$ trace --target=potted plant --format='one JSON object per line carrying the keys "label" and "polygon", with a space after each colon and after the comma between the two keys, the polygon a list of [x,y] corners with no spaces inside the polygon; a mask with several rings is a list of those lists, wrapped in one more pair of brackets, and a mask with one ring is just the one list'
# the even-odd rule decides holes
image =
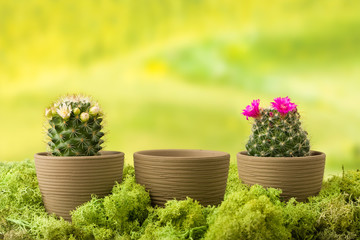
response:
{"label": "potted plant", "polygon": [[35,166],[40,189],[45,207],[49,213],[53,213],[67,220],[71,219],[69,212],[90,199],[92,194],[102,197],[110,193],[115,182],[121,182],[123,167],[124,153],[113,151],[102,151],[103,137],[103,114],[97,102],[88,97],[77,95],[68,96],[62,97],[45,110],[48,145],[48,152],[43,152],[35,154]]}
{"label": "potted plant", "polygon": [[219,205],[223,199],[226,187],[229,165],[230,155],[224,152],[203,150],[164,149],[160,150],[147,150],[134,153],[134,159],[135,175],[137,183],[144,185],[149,192],[153,205],[165,206],[166,201],[174,199],[183,200],[190,197],[198,201],[204,206],[211,205]]}
{"label": "potted plant", "polygon": [[307,132],[302,128],[300,120],[300,115],[295,104],[291,102],[289,97],[282,98],[280,97],[273,100],[271,107],[263,108],[259,108],[260,100],[255,100],[243,110],[243,114],[247,119],[250,117],[254,119],[252,128],[252,132],[246,145],[246,151],[237,153],[237,160],[239,177],[244,183],[249,185],[258,184],[266,187],[270,187],[282,189],[282,195],[285,201],[294,196],[299,201],[305,201],[307,197],[315,195],[320,191],[323,179],[325,162],[325,153],[310,150],[310,144]]}

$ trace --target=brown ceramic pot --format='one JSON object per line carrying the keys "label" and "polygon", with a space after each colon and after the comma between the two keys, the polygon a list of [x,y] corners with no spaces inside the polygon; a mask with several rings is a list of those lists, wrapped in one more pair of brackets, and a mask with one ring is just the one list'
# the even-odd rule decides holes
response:
{"label": "brown ceramic pot", "polygon": [[182,150],[168,149],[166,150],[153,150],[141,151],[134,153],[134,161],[136,180],[139,184],[144,185],[150,194],[153,205],[163,206],[167,200],[175,199],[180,200],[186,199],[187,196],[199,201],[203,206],[212,205],[216,205],[220,204],[224,196],[227,180],[230,155],[224,152],[201,150]]}
{"label": "brown ceramic pot", "polygon": [[246,150],[237,154],[237,164],[239,177],[243,183],[250,185],[258,184],[267,187],[278,188],[282,190],[282,196],[284,200],[288,200],[292,197],[295,197],[299,201],[305,201],[310,196],[317,195],[321,189],[322,185],[326,155],[323,152],[311,151],[310,156],[300,157],[262,157],[248,156]]}
{"label": "brown ceramic pot", "polygon": [[121,182],[122,178],[124,159],[124,153],[112,151],[102,151],[100,155],[96,156],[65,157],[51,156],[45,152],[35,154],[35,164],[38,181],[44,204],[47,212],[55,214],[62,217],[66,220],[72,220],[69,212],[81,204],[90,200],[92,194],[102,197],[109,194],[114,186],[115,182]]}

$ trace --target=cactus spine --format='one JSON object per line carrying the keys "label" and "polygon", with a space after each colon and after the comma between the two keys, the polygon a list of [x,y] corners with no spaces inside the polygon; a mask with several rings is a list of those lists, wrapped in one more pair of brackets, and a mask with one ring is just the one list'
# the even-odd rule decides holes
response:
{"label": "cactus spine", "polygon": [[310,151],[310,144],[307,132],[302,129],[300,119],[300,115],[297,110],[296,105],[290,102],[290,100],[287,96],[286,98],[276,98],[272,108],[259,109],[259,100],[256,100],[244,110],[244,115],[248,117],[254,117],[254,122],[252,128],[252,132],[246,145],[246,148],[249,155],[263,157],[300,157],[309,155]]}
{"label": "cactus spine", "polygon": [[105,141],[101,139],[104,136],[102,122],[103,121],[102,114],[97,102],[94,102],[91,98],[78,95],[61,97],[59,100],[46,109],[45,114],[48,120],[50,126],[47,130],[47,135],[49,138],[48,145],[50,149],[50,153],[55,156],[90,156],[99,155],[99,152],[102,148],[101,144]]}

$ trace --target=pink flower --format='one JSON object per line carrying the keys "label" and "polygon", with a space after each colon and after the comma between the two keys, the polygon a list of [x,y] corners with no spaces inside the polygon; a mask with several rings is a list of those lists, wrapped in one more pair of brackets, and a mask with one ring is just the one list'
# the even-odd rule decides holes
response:
{"label": "pink flower", "polygon": [[248,121],[248,117],[251,117],[256,118],[260,116],[260,112],[259,107],[260,100],[258,99],[252,101],[251,105],[246,106],[246,108],[244,109],[242,114],[247,117],[246,118]]}
{"label": "pink flower", "polygon": [[282,116],[287,114],[287,113],[296,109],[297,105],[294,105],[296,104],[289,102],[291,101],[289,97],[287,97],[283,98],[279,97],[274,99],[274,102],[271,102],[273,108],[279,111]]}

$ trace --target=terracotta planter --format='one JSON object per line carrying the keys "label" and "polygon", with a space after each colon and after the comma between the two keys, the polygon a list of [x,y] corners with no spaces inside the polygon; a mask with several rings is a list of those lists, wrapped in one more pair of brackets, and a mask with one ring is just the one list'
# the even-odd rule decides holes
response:
{"label": "terracotta planter", "polygon": [[139,184],[144,185],[147,190],[149,190],[153,205],[163,206],[167,201],[172,199],[183,200],[188,196],[199,201],[203,206],[212,205],[216,205],[220,204],[224,196],[227,180],[230,155],[224,152],[200,150],[169,150],[155,150],[141,151],[134,153],[134,162],[136,179]]}
{"label": "terracotta planter", "polygon": [[309,196],[313,196],[318,194],[321,188],[323,179],[325,162],[326,155],[323,152],[311,151],[310,156],[302,157],[260,157],[248,156],[246,150],[237,154],[237,161],[239,177],[243,183],[250,185],[258,184],[267,187],[279,188],[283,190],[282,197],[287,200],[294,196],[299,201],[305,201]]}
{"label": "terracotta planter", "polygon": [[104,151],[98,156],[64,157],[50,156],[46,152],[35,154],[35,166],[40,189],[45,207],[47,212],[55,214],[62,217],[66,220],[71,220],[69,212],[90,199],[92,194],[102,197],[110,193],[116,181],[120,183],[122,178],[124,159],[124,153],[112,151]]}

